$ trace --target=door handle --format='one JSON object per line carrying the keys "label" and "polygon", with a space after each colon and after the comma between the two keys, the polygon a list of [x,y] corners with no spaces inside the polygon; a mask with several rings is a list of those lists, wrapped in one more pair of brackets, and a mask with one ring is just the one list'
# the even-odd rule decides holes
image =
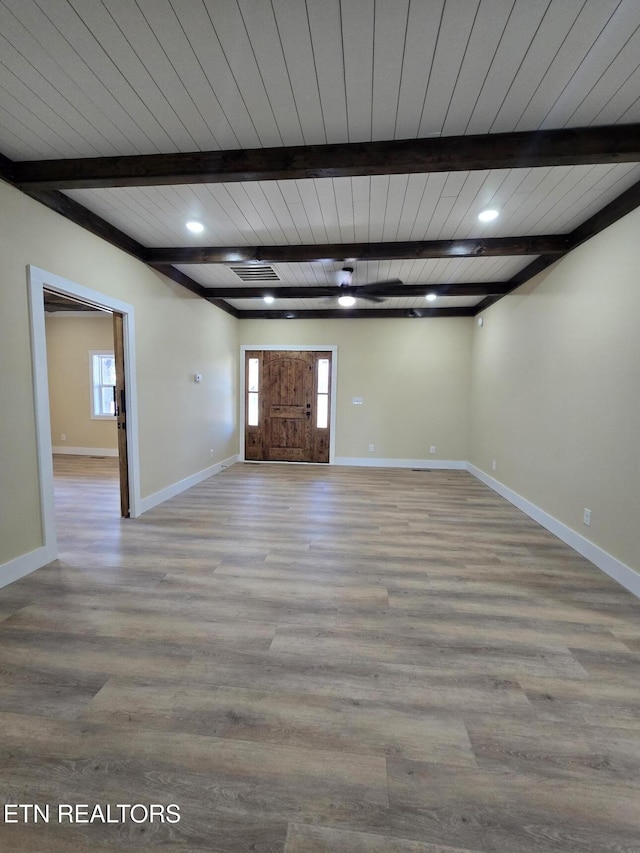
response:
{"label": "door handle", "polygon": [[306,414],[307,419],[309,419],[311,414],[312,413],[308,410],[307,409]]}

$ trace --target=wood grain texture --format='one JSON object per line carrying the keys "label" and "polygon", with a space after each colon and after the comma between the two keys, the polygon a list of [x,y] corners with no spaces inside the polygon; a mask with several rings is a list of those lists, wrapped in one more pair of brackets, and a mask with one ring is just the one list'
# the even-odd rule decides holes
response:
{"label": "wood grain texture", "polygon": [[151,266],[170,264],[210,264],[247,263],[259,261],[263,263],[339,261],[349,260],[372,261],[396,259],[414,259],[535,255],[544,254],[559,256],[567,252],[569,244],[566,235],[541,235],[543,236],[493,237],[478,239],[449,239],[425,241],[397,241],[361,243],[272,245],[251,246],[169,247],[146,249],[145,260]]}
{"label": "wood grain texture", "polygon": [[434,138],[219,151],[194,151],[175,154],[154,154],[15,162],[12,166],[15,182],[22,188],[53,190],[80,188],[186,184],[371,175],[403,174],[503,168],[629,162],[638,161],[640,128],[636,123],[619,126],[588,127]]}
{"label": "wood grain texture", "polygon": [[136,519],[120,519],[116,459],[55,457],[60,560],[0,591],[0,784],[5,802],[179,803],[183,820],[177,825],[0,825],[1,849],[31,853],[114,851],[326,853],[638,853],[640,833],[640,602],[466,472],[238,464]]}
{"label": "wood grain texture", "polygon": [[128,408],[129,399],[125,371],[125,338],[124,315],[117,311],[112,314],[114,358],[115,368],[114,405],[117,430],[117,443],[119,466],[120,503],[122,517],[128,518],[130,514],[129,473],[127,438]]}
{"label": "wood grain texture", "polygon": [[395,758],[388,761],[389,789],[392,829],[401,836],[438,843],[475,846],[481,850],[523,853],[575,850],[601,851],[608,850],[637,851],[639,820],[637,806],[638,791],[623,784],[595,784],[586,779],[568,781],[561,777],[544,777],[521,768],[515,773],[508,771],[473,771]]}
{"label": "wood grain texture", "polygon": [[487,282],[452,284],[404,284],[400,282],[389,282],[383,285],[379,284],[357,287],[327,285],[323,286],[269,286],[268,283],[258,286],[229,287],[225,286],[217,287],[209,292],[221,299],[246,298],[262,298],[266,295],[271,295],[276,299],[298,299],[302,298],[338,296],[348,294],[354,295],[372,293],[378,296],[391,297],[398,296],[423,297],[426,291],[435,293],[439,296],[472,296],[501,295],[511,287],[507,282]]}
{"label": "wood grain texture", "polygon": [[289,829],[284,853],[333,853],[338,850],[347,853],[479,853],[472,850],[432,844],[395,837],[332,829],[327,827],[292,824]]}

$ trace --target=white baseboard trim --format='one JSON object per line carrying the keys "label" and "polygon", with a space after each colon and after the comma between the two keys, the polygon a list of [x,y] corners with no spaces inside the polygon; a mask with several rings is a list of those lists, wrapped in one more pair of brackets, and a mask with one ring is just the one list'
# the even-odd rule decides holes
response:
{"label": "white baseboard trim", "polygon": [[484,483],[560,539],[636,596],[640,598],[640,574],[580,534],[472,464],[467,462],[467,470]]}
{"label": "white baseboard trim", "polygon": [[423,469],[441,469],[466,470],[467,464],[464,460],[408,459],[379,458],[365,457],[336,457],[334,461],[334,465],[364,467],[418,468]]}
{"label": "white baseboard trim", "polygon": [[142,498],[140,502],[140,515],[169,499],[194,486],[234,464],[240,460],[237,454],[226,459],[173,484],[145,498]]}
{"label": "white baseboard trim", "polygon": [[52,454],[73,455],[93,456],[106,457],[118,457],[118,452],[117,448],[100,448],[78,447],[64,446],[52,446]]}
{"label": "white baseboard trim", "polygon": [[10,584],[53,561],[57,555],[50,553],[48,548],[42,546],[34,550],[18,557],[10,561],[0,565],[0,588]]}

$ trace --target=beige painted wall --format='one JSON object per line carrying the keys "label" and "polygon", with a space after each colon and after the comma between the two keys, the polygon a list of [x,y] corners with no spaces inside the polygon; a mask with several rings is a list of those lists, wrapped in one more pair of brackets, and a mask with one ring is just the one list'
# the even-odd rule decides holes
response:
{"label": "beige painted wall", "polygon": [[52,445],[61,447],[117,449],[117,432],[115,418],[104,420],[91,418],[90,351],[113,351],[113,320],[110,314],[85,316],[79,311],[76,317],[69,317],[52,314],[46,316],[46,330],[47,358]]}
{"label": "beige painted wall", "polygon": [[[147,496],[238,452],[238,344],[334,344],[338,346],[337,456],[374,458],[428,458],[429,445],[437,445],[437,459],[468,459],[491,475],[491,459],[497,460],[497,479],[635,569],[640,569],[640,455],[636,449],[640,430],[640,283],[639,210],[633,213],[488,310],[482,330],[468,319],[332,321],[237,321],[129,257],[0,182],[0,397],[0,564],[40,546],[41,538],[26,277],[26,265],[32,264],[135,306],[142,497]],[[582,526],[583,507],[592,509],[591,528]],[[351,406],[353,395],[366,399],[363,408]],[[192,383],[196,371],[205,376],[202,385]],[[367,452],[369,442],[377,445],[374,455]]]}
{"label": "beige painted wall", "polygon": [[[640,210],[634,211],[485,312],[485,325],[474,332],[471,438],[471,462],[635,570],[640,570],[640,335],[638,328],[640,313]],[[584,507],[592,509],[591,527],[582,524]],[[493,458],[497,464],[495,473],[490,469]]]}
{"label": "beige painted wall", "polygon": [[[143,498],[238,452],[237,403],[238,361],[237,321],[131,257],[64,219],[6,184],[0,183],[0,347],[3,369],[0,373],[0,564],[31,551],[42,544],[39,499],[26,275],[28,263],[133,305],[135,314],[141,489]],[[194,372],[203,373],[204,381],[198,386],[192,381]]]}
{"label": "beige painted wall", "polygon": [[[338,345],[336,456],[354,458],[467,460],[471,353],[473,322],[467,318],[442,319],[314,320],[239,320],[240,343],[247,345]],[[352,397],[363,397],[363,406],[352,405]],[[436,445],[437,455],[429,456],[429,447]],[[375,444],[375,452],[368,453],[369,443]]]}

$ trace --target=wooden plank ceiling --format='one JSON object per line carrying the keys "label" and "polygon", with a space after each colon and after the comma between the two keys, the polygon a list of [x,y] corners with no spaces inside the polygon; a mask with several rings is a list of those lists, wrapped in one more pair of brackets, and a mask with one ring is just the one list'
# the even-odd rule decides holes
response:
{"label": "wooden plank ceiling", "polygon": [[[640,2],[632,0],[135,0],[0,0],[0,175],[38,200],[133,254],[234,315],[244,317],[473,315],[640,203]],[[336,300],[341,267],[353,266],[354,308],[339,308]],[[263,267],[268,278],[244,281],[243,269]],[[483,224],[476,217],[486,207],[500,211],[496,221]],[[205,229],[197,236],[185,229],[187,220],[201,221]],[[382,301],[366,300],[368,285]]]}

